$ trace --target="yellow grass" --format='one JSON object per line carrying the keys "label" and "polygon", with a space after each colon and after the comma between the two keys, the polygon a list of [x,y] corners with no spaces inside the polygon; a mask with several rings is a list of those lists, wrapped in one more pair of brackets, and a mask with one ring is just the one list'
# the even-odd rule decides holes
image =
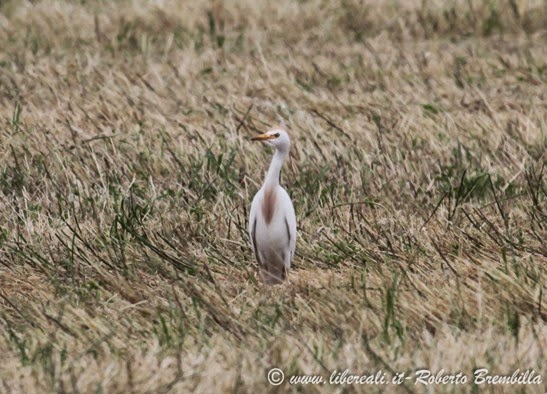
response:
{"label": "yellow grass", "polygon": [[[547,8],[541,0],[251,1],[22,1],[0,1],[0,392],[385,392],[545,392],[547,232],[547,89]],[[293,199],[298,219],[297,255],[287,284],[269,289],[257,281],[256,266],[246,230],[250,202],[261,183],[272,152],[247,138],[284,120],[294,143],[281,180]],[[401,385],[289,385],[291,375],[309,374],[325,376],[346,369],[355,374],[414,372],[419,368],[465,374],[472,381],[462,385],[419,385],[412,378]],[[472,385],[473,370],[484,367],[501,376],[531,369],[543,378],[540,385]],[[265,378],[272,367],[282,368],[288,381],[272,387]]]}

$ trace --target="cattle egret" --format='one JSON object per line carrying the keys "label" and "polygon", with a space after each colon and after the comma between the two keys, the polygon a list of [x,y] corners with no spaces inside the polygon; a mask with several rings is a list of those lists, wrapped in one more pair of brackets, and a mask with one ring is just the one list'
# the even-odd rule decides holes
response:
{"label": "cattle egret", "polygon": [[266,133],[251,138],[252,141],[259,141],[276,149],[263,185],[253,198],[250,212],[249,225],[249,232],[256,258],[258,262],[262,279],[267,284],[281,284],[287,276],[295,250],[296,242],[296,218],[294,208],[291,200],[284,188],[280,186],[280,172],[283,164],[289,153],[290,145],[290,140],[287,132],[280,128],[274,128]]}

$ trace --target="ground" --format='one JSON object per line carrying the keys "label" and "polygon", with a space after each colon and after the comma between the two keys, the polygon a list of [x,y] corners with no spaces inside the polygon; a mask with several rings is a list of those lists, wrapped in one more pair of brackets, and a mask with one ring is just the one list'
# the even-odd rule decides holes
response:
{"label": "ground", "polygon": [[[547,8],[543,0],[240,1],[28,1],[0,0],[0,392],[366,392],[545,392],[547,229],[547,28]],[[283,168],[282,182],[294,201],[298,224],[297,251],[287,284],[270,288],[261,284],[246,228],[250,202],[260,186],[273,152],[248,138],[284,121],[292,140],[290,158]],[[290,384],[290,377],[309,373],[326,379],[348,368],[350,374],[403,373],[412,378],[399,385]],[[499,385],[477,384],[472,376],[476,368],[487,368],[491,375],[531,372],[543,379],[540,384]],[[419,368],[443,375],[465,374],[467,383],[425,386],[415,378]],[[277,387],[268,383],[266,374],[274,366],[284,371],[285,381]]]}

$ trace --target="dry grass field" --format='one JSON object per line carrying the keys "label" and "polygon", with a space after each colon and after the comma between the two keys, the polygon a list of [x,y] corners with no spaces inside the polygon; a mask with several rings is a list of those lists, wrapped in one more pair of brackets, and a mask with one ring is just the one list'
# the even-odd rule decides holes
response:
{"label": "dry grass field", "polygon": [[[352,0],[206,1],[2,0],[0,4],[0,392],[162,393],[361,392],[545,392],[547,337],[547,88],[547,4],[542,0]],[[284,120],[294,143],[281,180],[294,201],[298,223],[297,253],[288,283],[270,288],[260,283],[246,228],[251,198],[259,188],[273,152],[248,138]],[[469,376],[467,384],[423,385],[410,378],[400,385],[290,385],[290,376],[305,374],[328,376],[347,368],[353,374],[405,372],[410,377],[420,368]],[[501,376],[531,370],[543,380],[538,385],[477,385],[472,378],[477,367]],[[268,384],[267,373],[273,366],[283,369],[286,379],[279,387]]]}

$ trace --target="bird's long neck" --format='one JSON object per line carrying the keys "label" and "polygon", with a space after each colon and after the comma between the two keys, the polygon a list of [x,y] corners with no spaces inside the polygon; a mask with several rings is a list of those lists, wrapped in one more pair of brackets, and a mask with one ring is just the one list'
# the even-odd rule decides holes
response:
{"label": "bird's long neck", "polygon": [[283,151],[276,149],[275,153],[272,160],[268,171],[265,180],[265,187],[279,186],[280,175],[281,169],[284,162],[288,155],[288,151]]}

